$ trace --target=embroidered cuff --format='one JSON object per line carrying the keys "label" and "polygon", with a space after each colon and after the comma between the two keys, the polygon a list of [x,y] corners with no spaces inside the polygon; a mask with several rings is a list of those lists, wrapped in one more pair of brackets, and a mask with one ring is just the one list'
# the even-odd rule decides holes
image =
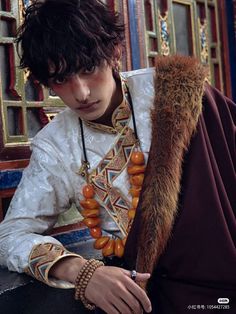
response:
{"label": "embroidered cuff", "polygon": [[49,271],[53,265],[61,259],[66,257],[73,256],[80,257],[80,255],[70,252],[61,245],[50,243],[43,243],[45,244],[40,244],[33,247],[30,254],[29,259],[29,263],[28,267],[24,270],[27,274],[37,279],[38,280],[43,282],[50,286],[59,288],[63,288],[67,289],[70,288],[74,288],[73,284],[69,282],[57,279],[52,277],[48,278]]}

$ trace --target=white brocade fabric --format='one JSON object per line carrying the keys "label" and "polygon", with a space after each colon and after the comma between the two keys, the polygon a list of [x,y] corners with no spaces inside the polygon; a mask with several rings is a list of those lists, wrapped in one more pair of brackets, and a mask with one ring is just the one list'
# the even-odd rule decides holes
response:
{"label": "white brocade fabric", "polygon": [[[28,257],[34,245],[42,243],[50,243],[61,244],[53,237],[41,235],[54,226],[57,221],[58,215],[66,211],[73,201],[79,209],[79,202],[82,198],[81,190],[86,181],[77,173],[81,165],[82,153],[81,135],[77,116],[68,108],[56,116],[53,120],[36,135],[32,143],[32,155],[29,166],[24,171],[22,179],[14,196],[4,220],[0,225],[0,265],[6,266],[13,271],[23,272],[28,265]],[[138,133],[142,149],[147,159],[151,140],[151,130],[150,111],[153,101],[154,90],[153,85],[154,69],[142,69],[121,74],[127,81],[133,103]],[[117,139],[119,134],[110,134],[101,130],[97,130],[84,124],[84,130],[87,155],[92,169],[95,168]],[[129,188],[128,177],[125,170],[114,180],[114,184],[127,198]],[[130,127],[134,128],[130,119]]]}

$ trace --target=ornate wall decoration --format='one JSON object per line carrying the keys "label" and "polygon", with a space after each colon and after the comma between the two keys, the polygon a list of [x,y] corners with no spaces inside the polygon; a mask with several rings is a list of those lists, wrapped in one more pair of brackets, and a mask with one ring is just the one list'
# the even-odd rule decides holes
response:
{"label": "ornate wall decoration", "polygon": [[168,27],[168,12],[166,12],[164,16],[161,15],[159,11],[158,11],[160,31],[161,50],[161,54],[167,56],[170,54],[170,35]]}
{"label": "ornate wall decoration", "polygon": [[202,24],[199,18],[198,20],[199,34],[200,50],[200,54],[201,62],[204,64],[208,64],[209,57],[208,40],[208,36],[207,29],[208,25],[206,19]]}
{"label": "ornate wall decoration", "polygon": [[42,119],[43,108],[59,107],[63,107],[62,102],[56,97],[51,97],[46,89],[43,89],[41,85],[31,77],[30,73],[19,68],[19,60],[16,47],[14,40],[16,35],[16,30],[22,22],[24,9],[35,0],[6,0],[0,2],[0,104],[1,108],[0,115],[0,127],[1,131],[0,138],[0,160],[24,159],[30,157],[29,143],[35,135],[45,124],[45,119]]}

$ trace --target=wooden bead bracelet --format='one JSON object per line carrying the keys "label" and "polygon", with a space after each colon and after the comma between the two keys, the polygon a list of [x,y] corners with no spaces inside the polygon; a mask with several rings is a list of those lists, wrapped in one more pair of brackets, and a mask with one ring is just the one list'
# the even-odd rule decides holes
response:
{"label": "wooden bead bracelet", "polygon": [[85,291],[89,282],[93,275],[95,271],[98,267],[104,266],[104,263],[100,261],[94,259],[91,259],[87,260],[83,267],[81,269],[75,281],[75,298],[76,300],[80,300],[86,308],[90,310],[94,310],[96,306],[93,304],[89,303],[85,296]]}

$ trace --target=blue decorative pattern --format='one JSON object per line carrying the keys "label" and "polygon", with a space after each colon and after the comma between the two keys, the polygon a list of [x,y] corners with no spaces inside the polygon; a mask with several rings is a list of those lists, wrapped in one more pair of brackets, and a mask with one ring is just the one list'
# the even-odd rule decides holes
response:
{"label": "blue decorative pattern", "polygon": [[201,56],[201,61],[203,64],[207,64],[208,62],[208,49],[207,32],[207,22],[205,19],[203,23],[202,24],[199,20],[199,28],[200,38]]}
{"label": "blue decorative pattern", "polygon": [[132,67],[134,70],[140,68],[140,55],[139,38],[137,21],[136,8],[136,1],[134,0],[130,0],[128,1],[129,17],[129,23],[130,31],[131,45],[132,63]]}
{"label": "blue decorative pattern", "polygon": [[168,15],[167,11],[164,17],[162,17],[160,13],[159,16],[160,23],[161,35],[161,54],[167,56],[170,54],[170,37],[169,33],[167,19],[168,21]]}
{"label": "blue decorative pattern", "polygon": [[21,179],[22,175],[23,169],[17,170],[6,170],[0,171],[0,190],[15,188],[17,187]]}
{"label": "blue decorative pattern", "polygon": [[63,233],[55,235],[52,236],[57,239],[59,241],[65,246],[66,246],[77,243],[87,240],[91,238],[88,227],[85,229],[81,229],[73,231],[68,231],[67,233]]}

